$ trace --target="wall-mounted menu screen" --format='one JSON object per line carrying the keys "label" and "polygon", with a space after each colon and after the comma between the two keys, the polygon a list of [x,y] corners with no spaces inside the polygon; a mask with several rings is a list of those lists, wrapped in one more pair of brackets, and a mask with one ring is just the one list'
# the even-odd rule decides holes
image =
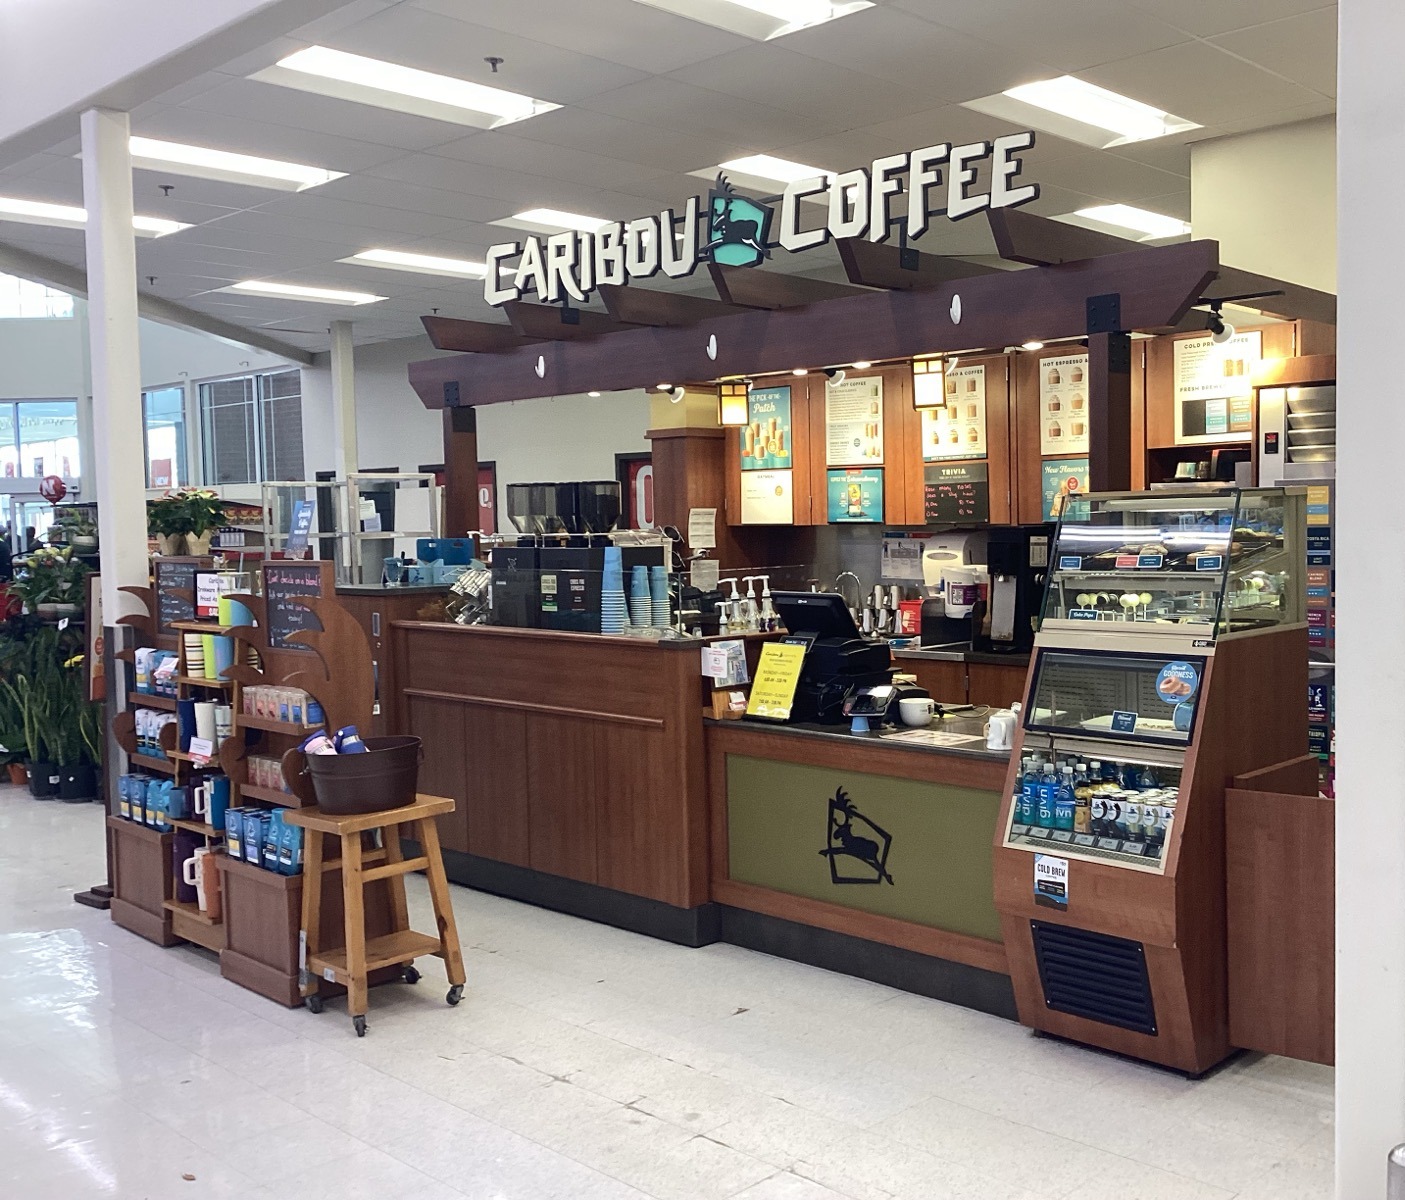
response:
{"label": "wall-mounted menu screen", "polygon": [[304,630],[321,631],[321,623],[312,611],[297,601],[301,597],[321,597],[324,593],[324,573],[330,564],[318,561],[303,563],[278,562],[264,564],[264,589],[267,612],[269,647],[275,650],[309,651],[310,647],[290,639],[293,634]]}
{"label": "wall-mounted menu screen", "polygon": [[196,620],[195,593],[197,569],[209,561],[195,558],[172,558],[156,557],[154,561],[155,586],[157,605],[157,633],[162,636],[174,636],[173,623]]}
{"label": "wall-mounted menu screen", "polygon": [[934,465],[924,468],[924,513],[927,524],[953,524],[986,523],[990,519],[988,465],[982,462]]}

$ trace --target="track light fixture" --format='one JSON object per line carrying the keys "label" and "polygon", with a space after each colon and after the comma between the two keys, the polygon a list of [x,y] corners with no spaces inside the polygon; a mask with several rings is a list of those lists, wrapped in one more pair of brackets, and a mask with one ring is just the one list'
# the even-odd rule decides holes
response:
{"label": "track light fixture", "polygon": [[1235,336],[1235,327],[1224,320],[1222,314],[1223,301],[1216,300],[1210,302],[1211,313],[1207,326],[1211,333],[1212,343],[1218,345],[1226,343]]}
{"label": "track light fixture", "polygon": [[845,380],[847,376],[845,370],[841,368],[825,368],[824,373],[829,381],[836,385],[842,384]]}
{"label": "track light fixture", "polygon": [[671,403],[675,404],[679,403],[683,400],[686,393],[684,387],[680,386],[674,386],[668,394]]}

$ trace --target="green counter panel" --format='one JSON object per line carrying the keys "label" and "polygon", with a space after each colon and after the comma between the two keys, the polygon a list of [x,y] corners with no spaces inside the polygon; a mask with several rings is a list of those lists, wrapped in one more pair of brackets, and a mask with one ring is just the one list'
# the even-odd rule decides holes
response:
{"label": "green counter panel", "polygon": [[993,941],[1001,940],[1000,922],[994,903],[992,847],[1000,802],[999,793],[736,755],[727,755],[728,842],[731,879],[850,908]]}

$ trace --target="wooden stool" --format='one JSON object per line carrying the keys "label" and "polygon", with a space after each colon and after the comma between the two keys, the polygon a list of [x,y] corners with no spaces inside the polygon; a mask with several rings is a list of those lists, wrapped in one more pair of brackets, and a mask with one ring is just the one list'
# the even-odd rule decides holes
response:
{"label": "wooden stool", "polygon": [[[326,814],[316,807],[285,810],[284,821],[307,830],[302,901],[302,994],[310,1011],[322,1011],[317,977],[346,986],[349,1010],[358,1037],[365,1034],[369,974],[382,968],[403,964],[406,982],[417,982],[420,976],[412,964],[416,957],[431,955],[444,959],[450,984],[446,1002],[456,1006],[463,993],[465,971],[445,874],[435,817],[454,810],[454,799],[420,795],[412,805],[382,812],[348,815]],[[341,869],[345,915],[345,949],[321,953],[319,942],[323,873]],[[403,876],[425,869],[438,929],[438,938],[410,930]],[[390,880],[395,931],[366,941],[363,885],[382,879]],[[398,826],[412,825],[422,851],[421,857],[404,860]],[[363,853],[362,834],[381,829],[384,849]],[[340,838],[341,860],[324,859],[324,835]]]}

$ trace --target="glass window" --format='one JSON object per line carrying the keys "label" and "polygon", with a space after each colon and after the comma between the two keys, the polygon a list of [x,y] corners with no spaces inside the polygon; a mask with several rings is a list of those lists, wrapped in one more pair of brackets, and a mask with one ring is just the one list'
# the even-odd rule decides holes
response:
{"label": "glass window", "polygon": [[82,474],[79,452],[77,403],[73,400],[52,401],[21,401],[16,406],[17,436],[11,440],[18,443],[19,476],[39,478],[48,475],[59,475],[65,478],[74,478]]}
{"label": "glass window", "polygon": [[31,281],[6,274],[0,274],[0,318],[71,318],[73,313],[73,297],[68,294]]}
{"label": "glass window", "polygon": [[190,482],[186,459],[185,396],[184,388],[178,386],[143,392],[147,486],[153,489],[163,489],[184,486]]}
{"label": "glass window", "polygon": [[280,479],[301,479],[303,471],[300,383],[300,372],[295,370],[203,383],[199,389],[205,482],[212,484],[254,483]]}

